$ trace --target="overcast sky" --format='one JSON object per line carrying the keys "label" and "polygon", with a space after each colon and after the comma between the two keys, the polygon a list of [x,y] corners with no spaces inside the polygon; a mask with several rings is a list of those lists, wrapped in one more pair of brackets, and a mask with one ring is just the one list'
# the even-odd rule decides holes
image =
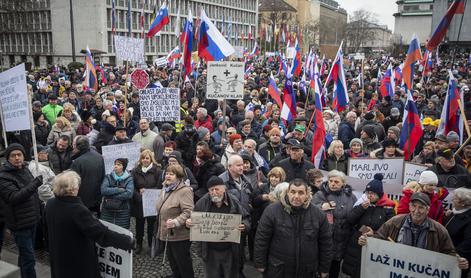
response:
{"label": "overcast sky", "polygon": [[394,30],[394,18],[392,14],[397,12],[397,7],[396,0],[335,0],[340,4],[342,8],[346,9],[350,16],[355,10],[363,9],[374,12],[376,14],[380,24],[387,24],[390,30]]}

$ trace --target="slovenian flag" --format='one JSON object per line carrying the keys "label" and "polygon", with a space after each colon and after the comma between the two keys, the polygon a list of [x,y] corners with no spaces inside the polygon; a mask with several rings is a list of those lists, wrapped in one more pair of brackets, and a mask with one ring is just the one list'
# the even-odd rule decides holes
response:
{"label": "slovenian flag", "polygon": [[421,123],[419,114],[414,100],[413,100],[411,92],[406,88],[407,97],[407,101],[404,109],[403,122],[403,126],[400,137],[399,143],[400,147],[404,152],[404,158],[409,159],[413,154],[416,146],[422,137],[423,131]]}
{"label": "slovenian flag", "polygon": [[428,42],[426,48],[430,51],[434,50],[441,42],[445,36],[452,20],[455,14],[464,14],[465,2],[467,0],[454,0],[450,6],[448,10],[436,28]]}
{"label": "slovenian flag", "polygon": [[404,66],[402,70],[403,76],[403,80],[406,86],[409,91],[413,90],[413,86],[412,88],[414,77],[414,67],[416,62],[422,59],[422,58],[419,41],[415,34],[414,34],[411,40],[406,58],[404,62]]}
{"label": "slovenian flag", "polygon": [[192,72],[191,58],[193,42],[193,17],[191,13],[191,9],[190,8],[183,33],[181,35],[181,42],[183,46],[183,76],[187,76]]}
{"label": "slovenian flag", "polygon": [[296,50],[295,56],[293,60],[293,64],[291,70],[291,75],[294,76],[299,77],[301,73],[302,67],[301,55],[299,46],[298,41],[296,38],[295,45],[295,52]]}
{"label": "slovenian flag", "polygon": [[447,93],[445,99],[444,105],[442,111],[440,124],[437,130],[436,134],[442,134],[447,135],[451,131],[455,131],[460,137],[460,142],[462,142],[463,136],[464,119],[460,115],[458,100],[460,100],[463,104],[463,99],[457,86],[457,81],[454,77],[451,71],[449,71],[449,83]]}
{"label": "slovenian flag", "polygon": [[331,71],[331,78],[334,82],[333,97],[332,107],[334,111],[339,112],[345,110],[349,102],[348,94],[347,93],[347,89],[343,64],[343,60],[342,43],[340,46],[334,61]]}
{"label": "slovenian flag", "polygon": [[160,30],[162,30],[165,25],[169,24],[170,20],[169,21],[168,10],[166,3],[164,1],[164,3],[160,8],[158,13],[156,17],[152,23],[146,37],[150,38],[157,34]]}
{"label": "slovenian flag", "polygon": [[235,50],[231,44],[227,41],[217,28],[211,21],[207,16],[203,9],[201,11],[199,31],[198,44],[198,53],[199,57],[203,58],[207,61],[219,61],[233,54]]}
{"label": "slovenian flag", "polygon": [[[313,132],[312,149],[311,156],[311,160],[314,164],[318,170],[322,164],[325,149],[325,145],[326,129],[324,123],[322,112],[323,110],[321,92],[319,86],[316,86],[315,93],[315,104],[316,108],[315,108],[313,116],[316,120],[312,121]],[[320,84],[318,73],[314,75],[315,82]],[[314,69],[317,71],[317,62]]]}
{"label": "slovenian flag", "polygon": [[292,89],[292,82],[290,77],[288,77],[285,82],[284,88],[283,91],[283,104],[281,112],[281,118],[289,122],[295,119],[297,115],[296,108],[296,99]]}
{"label": "slovenian flag", "polygon": [[282,103],[278,87],[277,87],[273,76],[272,74],[269,78],[268,93],[278,106],[279,110],[283,106]]}
{"label": "slovenian flag", "polygon": [[392,64],[390,63],[381,81],[381,82],[380,90],[382,97],[388,96],[393,97],[394,93],[395,85]]}

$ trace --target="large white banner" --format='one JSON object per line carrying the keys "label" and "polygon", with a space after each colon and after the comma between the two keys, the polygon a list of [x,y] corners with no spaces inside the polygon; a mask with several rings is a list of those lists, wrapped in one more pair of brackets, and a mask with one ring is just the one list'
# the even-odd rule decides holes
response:
{"label": "large white banner", "polygon": [[162,122],[169,121],[176,121],[180,120],[180,89],[176,88],[153,88],[139,91],[140,106],[141,118],[146,118],[152,121]]}
{"label": "large white banner", "polygon": [[457,257],[443,254],[401,244],[373,238],[368,238],[366,246],[362,247],[361,268],[361,278],[401,278],[412,277],[417,278],[436,277],[457,278],[461,277],[461,271],[458,267],[458,262]]}
{"label": "large white banner", "polygon": [[[124,250],[111,247],[102,247],[96,243],[96,247],[99,263],[100,277],[105,278],[132,278],[132,261],[133,257],[132,253]],[[133,234],[128,230],[111,223],[105,221],[99,220],[112,231],[123,234],[133,237]]]}
{"label": "large white banner", "polygon": [[115,48],[116,55],[118,60],[141,63],[145,63],[144,54],[144,39],[134,38],[122,36],[114,36]]}
{"label": "large white banner", "polygon": [[424,165],[409,162],[405,162],[404,165],[404,172],[403,183],[404,185],[411,181],[418,181],[422,172],[428,169],[428,167]]}
{"label": "large white banner", "polygon": [[240,231],[238,227],[241,223],[241,214],[227,214],[204,212],[192,212],[191,219],[193,225],[190,230],[190,241],[220,242],[229,242],[240,243]]}
{"label": "large white banner", "polygon": [[110,173],[113,169],[114,161],[119,158],[128,158],[128,165],[127,170],[133,169],[138,161],[139,161],[141,144],[138,142],[132,142],[130,143],[120,144],[104,146],[102,148],[102,153],[104,160],[106,173]]}
{"label": "large white banner", "polygon": [[244,62],[233,62],[223,61],[219,62],[213,61],[208,62],[207,75],[207,90],[206,95],[207,99],[243,99],[244,79]]}
{"label": "large white banner", "polygon": [[385,182],[401,184],[403,180],[403,167],[404,162],[403,158],[380,159],[364,158],[350,158],[348,162],[348,176],[366,180],[371,180],[374,178],[374,174],[378,173],[382,173],[384,177],[383,180]]}
{"label": "large white banner", "polygon": [[145,217],[152,216],[156,216],[157,214],[156,208],[157,201],[161,193],[161,189],[148,189],[146,188],[142,194],[143,215]]}
{"label": "large white banner", "polygon": [[25,64],[20,64],[0,74],[0,101],[6,132],[22,130],[30,130],[30,116],[29,99],[27,93],[25,69]]}

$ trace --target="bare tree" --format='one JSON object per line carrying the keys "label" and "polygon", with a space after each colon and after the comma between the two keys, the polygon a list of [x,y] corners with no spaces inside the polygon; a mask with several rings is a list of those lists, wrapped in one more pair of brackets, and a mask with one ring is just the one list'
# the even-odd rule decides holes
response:
{"label": "bare tree", "polygon": [[315,20],[317,21],[311,21],[307,23],[303,26],[302,25],[301,30],[303,38],[303,46],[306,50],[311,48],[312,47],[319,48],[320,32],[320,24],[319,20]]}
{"label": "bare tree", "polygon": [[371,27],[378,22],[376,14],[366,10],[360,9],[361,10],[354,11],[352,17],[351,15],[350,20],[347,24],[346,35],[347,44],[351,51],[358,51],[363,44],[374,39],[375,33]]}

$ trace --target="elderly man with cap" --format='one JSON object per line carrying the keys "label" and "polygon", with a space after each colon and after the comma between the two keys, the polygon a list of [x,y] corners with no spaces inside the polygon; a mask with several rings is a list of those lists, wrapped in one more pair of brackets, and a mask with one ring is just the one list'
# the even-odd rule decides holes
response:
{"label": "elderly man with cap", "polygon": [[304,179],[302,180],[307,180],[306,174],[308,170],[315,168],[313,164],[309,160],[305,159],[304,155],[305,153],[303,145],[299,141],[295,139],[289,139],[287,143],[291,146],[288,155],[290,157],[286,158],[279,162],[279,166],[287,173],[286,180],[288,182],[297,178]]}
{"label": "elderly man with cap", "polygon": [[395,126],[399,123],[402,122],[401,114],[399,109],[394,107],[394,108],[391,109],[391,115],[385,118],[385,119],[382,124],[384,128],[384,130],[388,130],[390,127]]}
{"label": "elderly man with cap", "polygon": [[[369,231],[358,238],[358,244],[363,246],[367,244],[367,236],[373,236],[380,239],[387,240],[392,240],[399,243],[419,248],[450,255],[457,255],[451,239],[445,227],[434,220],[428,217],[431,201],[427,194],[420,192],[416,192],[411,196],[409,206],[409,213],[395,216],[382,225],[376,232]],[[469,266],[468,261],[464,258],[458,256],[457,263],[460,269],[467,269]]]}
{"label": "elderly man with cap", "polygon": [[123,125],[118,125],[115,130],[115,135],[112,140],[108,143],[108,145],[112,145],[121,144],[130,143],[133,141],[127,137],[127,131],[126,127],[122,126]]}
{"label": "elderly man with cap", "polygon": [[436,164],[430,169],[437,174],[439,181],[438,185],[451,188],[456,188],[464,186],[469,187],[471,179],[470,175],[465,167],[457,163],[455,159],[456,157],[451,149],[446,149],[437,151]]}
{"label": "elderly man with cap", "polygon": [[458,134],[454,131],[450,131],[449,133],[448,131],[447,137],[446,135],[448,142],[448,147],[454,151],[455,151],[459,148],[460,144],[460,138]]}
{"label": "elderly man with cap", "polygon": [[36,278],[35,265],[34,247],[36,227],[40,218],[40,201],[38,195],[38,189],[43,183],[42,175],[34,178],[28,168],[24,158],[26,153],[24,148],[20,144],[14,143],[8,146],[4,153],[7,160],[4,166],[0,167],[0,195],[1,201],[4,205],[6,227],[11,231],[19,252],[18,264],[21,272],[21,277]]}
{"label": "elderly man with cap", "polygon": [[363,143],[363,149],[365,153],[365,154],[369,155],[371,152],[381,148],[381,146],[378,142],[378,138],[376,133],[375,132],[375,127],[372,125],[366,125],[361,128],[360,137]]}
{"label": "elderly man with cap", "polygon": [[49,123],[52,125],[55,123],[56,119],[60,113],[63,109],[63,107],[59,105],[58,104],[58,98],[56,94],[52,93],[48,95],[48,104],[42,108],[42,112],[45,116]]}
{"label": "elderly man with cap", "polygon": [[352,139],[356,138],[355,127],[355,123],[357,119],[357,115],[355,112],[351,111],[346,114],[345,120],[340,123],[338,133],[338,139],[342,141],[342,142],[345,147],[349,146],[350,143]]}
{"label": "elderly man with cap", "polygon": [[[206,242],[197,242],[197,248],[199,255],[203,259],[205,274],[207,278],[217,278],[222,277],[231,278],[235,278],[239,277],[239,270],[240,250],[241,252],[240,244],[227,242]],[[238,199],[234,195],[226,193],[226,186],[223,180],[216,176],[212,176],[208,181],[206,185],[208,191],[195,205],[193,212],[205,212],[231,214],[237,214],[242,216],[242,222],[237,228],[241,231],[247,232],[250,228],[250,216],[242,207]],[[186,222],[186,225],[189,229],[193,224],[190,217]]]}
{"label": "elderly man with cap", "polygon": [[384,126],[377,122],[375,113],[372,111],[369,112],[364,115],[364,121],[359,125],[356,131],[356,137],[361,138],[361,133],[364,127],[368,125],[372,125],[374,134],[376,134],[377,140],[379,142],[383,140],[384,140],[385,135],[386,137]]}

